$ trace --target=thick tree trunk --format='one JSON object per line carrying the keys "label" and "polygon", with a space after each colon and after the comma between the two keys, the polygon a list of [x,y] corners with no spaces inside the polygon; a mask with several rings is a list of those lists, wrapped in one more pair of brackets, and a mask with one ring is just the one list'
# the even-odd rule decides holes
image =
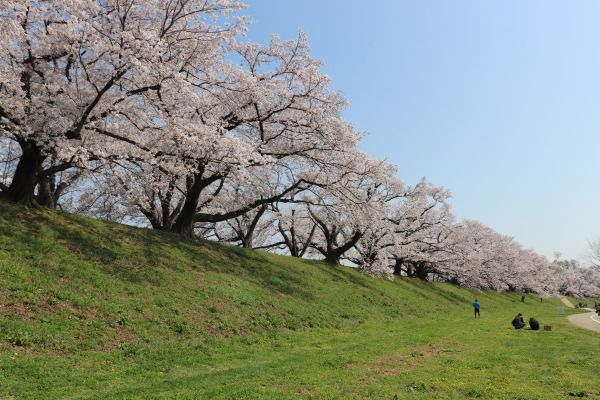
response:
{"label": "thick tree trunk", "polygon": [[193,177],[189,177],[186,184],[186,188],[185,201],[170,230],[181,234],[185,236],[192,237],[194,236],[194,226],[196,219],[201,194],[210,184],[218,180],[221,176],[215,175],[203,179],[204,170],[201,166]]}
{"label": "thick tree trunk", "polygon": [[355,245],[362,236],[362,234],[360,231],[356,231],[351,239],[343,245],[334,249],[330,249],[325,256],[325,261],[329,263],[339,265],[342,256]]}
{"label": "thick tree trunk", "polygon": [[399,258],[396,258],[394,266],[394,269],[393,274],[399,276],[403,275],[402,274],[403,259]]}
{"label": "thick tree trunk", "polygon": [[194,233],[193,229],[195,221],[194,218],[198,207],[200,195],[204,187],[201,183],[200,179],[197,177],[188,183],[188,189],[186,195],[185,201],[180,213],[177,217],[172,229],[173,231],[189,237],[193,237]]}
{"label": "thick tree trunk", "polygon": [[34,197],[35,188],[38,183],[38,173],[42,170],[42,166],[46,156],[42,155],[41,150],[36,144],[30,141],[26,141],[21,144],[22,154],[17,165],[11,184],[0,195],[5,200],[26,206],[30,206]]}
{"label": "thick tree trunk", "polygon": [[424,281],[427,281],[428,279],[429,270],[424,262],[420,262],[415,265],[415,271],[417,278],[418,278]]}
{"label": "thick tree trunk", "polygon": [[328,264],[338,265],[340,264],[341,254],[340,254],[337,252],[331,252],[333,253],[329,253],[325,258],[325,262],[330,263]]}

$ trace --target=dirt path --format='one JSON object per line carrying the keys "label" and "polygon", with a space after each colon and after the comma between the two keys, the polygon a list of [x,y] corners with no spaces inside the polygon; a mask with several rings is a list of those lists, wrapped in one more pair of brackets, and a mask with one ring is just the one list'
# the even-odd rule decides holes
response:
{"label": "dirt path", "polygon": [[561,301],[567,306],[571,308],[574,308],[574,306],[567,298],[563,297],[562,299],[561,297]]}
{"label": "dirt path", "polygon": [[[567,317],[570,322],[581,327],[599,332],[600,332],[600,317],[590,308],[586,309],[593,312],[582,314],[574,314]],[[561,299],[565,305],[571,308],[574,308],[573,304],[569,300],[565,298],[561,298]]]}

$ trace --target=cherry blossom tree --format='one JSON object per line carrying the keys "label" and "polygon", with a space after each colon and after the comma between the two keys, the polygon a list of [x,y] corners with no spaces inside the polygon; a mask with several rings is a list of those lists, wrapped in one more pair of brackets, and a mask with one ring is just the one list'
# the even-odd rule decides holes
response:
{"label": "cherry blossom tree", "polygon": [[320,231],[319,240],[313,243],[311,246],[323,255],[325,262],[332,264],[339,264],[343,255],[351,249],[357,242],[363,234],[361,227],[349,219],[349,214],[344,213],[343,209],[328,207],[322,207],[319,211],[311,210],[311,216]]}
{"label": "cherry blossom tree", "polygon": [[268,206],[264,204],[243,215],[223,222],[217,225],[214,229],[215,235],[219,241],[229,243],[235,244],[239,243],[240,246],[246,248],[255,248],[254,244],[256,233],[257,231],[261,233],[270,226],[270,221],[267,222],[267,226],[258,227],[262,218],[267,210]]}
{"label": "cherry blossom tree", "polygon": [[547,297],[556,292],[556,266],[530,249],[524,249],[522,245],[509,236],[499,234],[489,227],[476,220],[464,220],[452,227],[452,234],[448,237],[446,254],[447,258],[437,265],[437,271],[445,280],[474,289],[489,289],[500,291],[534,292]]}
{"label": "cherry blossom tree", "polygon": [[[377,160],[358,150],[353,158],[343,168],[338,164],[338,173],[333,175],[340,178],[323,188],[319,187],[312,191],[316,199],[309,208],[309,212],[317,227],[317,234],[311,246],[324,257],[326,262],[337,264],[347,252],[354,248],[363,236],[369,231],[380,229],[381,225],[386,223],[385,218],[388,204],[395,198],[399,196],[402,183],[395,178],[396,168],[385,160]],[[362,267],[367,268],[371,264],[361,263]]]}
{"label": "cherry blossom tree", "polygon": [[446,257],[446,242],[451,232],[449,228],[454,223],[454,217],[450,211],[449,199],[451,195],[449,191],[442,187],[437,187],[423,179],[417,185],[408,189],[401,202],[397,203],[389,217],[389,221],[393,224],[394,239],[391,250],[392,254],[394,273],[427,280],[431,274],[439,272],[439,265]]}
{"label": "cherry blossom tree", "polygon": [[6,1],[0,11],[0,31],[4,34],[0,46],[0,137],[18,145],[20,152],[10,178],[0,182],[0,197],[21,204],[30,205],[37,185],[57,173],[76,167],[85,168],[91,160],[105,160],[133,157],[150,160],[160,155],[148,146],[160,135],[179,135],[178,131],[163,131],[161,120],[163,111],[178,106],[169,102],[174,99],[173,93],[191,93],[214,81],[213,65],[226,53],[224,44],[243,30],[243,19],[239,18],[216,24],[243,7],[242,3],[226,0],[193,0],[181,1],[159,0],[57,0],[49,1],[29,0]]}
{"label": "cherry blossom tree", "polygon": [[454,258],[450,262],[453,267],[446,273],[451,277],[452,281],[468,287],[475,288],[493,289],[499,291],[509,290],[509,286],[503,278],[514,270],[513,265],[516,256],[513,245],[513,238],[499,234],[487,226],[476,220],[463,220],[462,224],[458,225],[454,228],[455,236]]}
{"label": "cherry blossom tree", "polygon": [[[73,168],[45,175],[41,179],[38,184],[37,192],[33,199],[37,204],[52,208],[56,208],[61,207],[60,201],[63,196],[73,189],[73,185],[76,184],[81,177],[87,174],[86,170]],[[6,138],[0,138],[0,187],[8,187],[15,172],[16,165],[21,155],[20,147],[14,142]],[[61,163],[51,156],[46,159],[42,168],[47,171]]]}
{"label": "cherry blossom tree", "polygon": [[600,281],[597,271],[586,268],[576,268],[574,269],[566,269],[558,272],[555,278],[556,288],[557,293],[563,296],[570,296],[578,298],[593,297],[600,297],[599,285]]}
{"label": "cherry blossom tree", "polygon": [[[194,102],[184,102],[161,114],[161,131],[172,132],[145,146],[161,156],[146,161],[140,155],[126,159],[110,160],[111,178],[117,185],[108,185],[121,193],[127,203],[135,204],[154,226],[192,235],[195,224],[217,223],[240,217],[253,210],[303,191],[312,185],[327,185],[330,179],[327,174],[329,167],[354,151],[360,136],[340,115],[347,102],[340,94],[328,90],[329,78],[318,71],[322,63],[311,58],[305,33],[301,32],[297,40],[282,42],[275,36],[266,48],[252,43],[230,45],[239,55],[239,64],[222,65],[220,70],[221,82],[196,95]],[[245,192],[244,201],[232,201],[242,188]]]}
{"label": "cherry blossom tree", "polygon": [[[338,94],[328,90],[329,79],[319,71],[322,63],[311,58],[305,33],[301,32],[297,40],[282,42],[275,36],[266,48],[248,42],[237,48],[241,66],[229,70],[227,75],[232,81],[230,86],[214,94],[221,111],[220,119],[228,121],[227,134],[233,146],[224,153],[230,157],[235,157],[234,161],[220,159],[216,166],[196,155],[191,169],[193,185],[186,192],[186,202],[176,225],[176,230],[185,233],[197,222],[216,222],[238,217],[257,207],[288,197],[314,184],[321,185],[327,184],[327,178],[323,173],[327,168],[327,164],[353,150],[360,137],[343,119],[340,112],[346,105],[346,100]],[[268,192],[244,204],[216,211],[199,209],[199,199],[204,189],[210,187],[205,183],[236,186],[236,180],[244,176],[257,176],[256,169],[271,176],[257,186],[268,188]],[[222,153],[224,136],[216,137],[211,155]],[[220,206],[221,202],[213,196],[212,203]]]}
{"label": "cherry blossom tree", "polygon": [[278,202],[274,204],[274,215],[278,232],[282,239],[278,244],[280,249],[284,249],[293,257],[304,257],[311,248],[317,227],[316,223],[311,217],[307,204],[301,202],[289,204],[281,204]]}

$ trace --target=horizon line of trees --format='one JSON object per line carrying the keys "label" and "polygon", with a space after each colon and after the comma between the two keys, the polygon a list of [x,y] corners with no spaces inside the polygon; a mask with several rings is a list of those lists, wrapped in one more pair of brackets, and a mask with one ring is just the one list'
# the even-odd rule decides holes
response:
{"label": "horizon line of trees", "polygon": [[390,277],[397,275],[451,282],[473,288],[539,293],[543,296],[563,295],[600,297],[600,272],[592,269],[564,268],[475,220],[458,221],[451,212],[449,191],[423,180],[412,186],[399,180],[397,167],[357,150],[363,135],[341,116],[348,100],[329,88],[330,79],[320,71],[324,63],[311,57],[306,34],[301,30],[295,40],[283,41],[275,34],[266,46],[244,40],[248,19],[237,15],[246,5],[232,0],[22,0],[6,2],[0,13],[0,28],[3,38],[0,47],[0,199],[27,206],[40,205],[109,220],[161,229],[251,248],[284,253],[296,257],[320,258],[330,263],[349,263],[366,273]]}

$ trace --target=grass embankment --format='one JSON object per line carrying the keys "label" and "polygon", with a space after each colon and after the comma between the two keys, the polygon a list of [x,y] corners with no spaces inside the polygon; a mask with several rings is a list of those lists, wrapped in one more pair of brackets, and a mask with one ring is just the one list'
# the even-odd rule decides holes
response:
{"label": "grass embankment", "polygon": [[[201,241],[184,240],[173,234],[107,223],[54,211],[26,209],[0,203],[0,399],[298,399],[487,398],[542,399],[600,396],[600,334],[573,326],[562,316],[557,315],[558,299],[540,300],[528,294],[524,305],[519,293],[472,292],[451,285],[398,278],[392,282],[360,275],[356,270]],[[553,327],[551,332],[512,329],[510,321],[519,311]],[[482,304],[482,319],[474,319],[471,305],[476,296]]]}

